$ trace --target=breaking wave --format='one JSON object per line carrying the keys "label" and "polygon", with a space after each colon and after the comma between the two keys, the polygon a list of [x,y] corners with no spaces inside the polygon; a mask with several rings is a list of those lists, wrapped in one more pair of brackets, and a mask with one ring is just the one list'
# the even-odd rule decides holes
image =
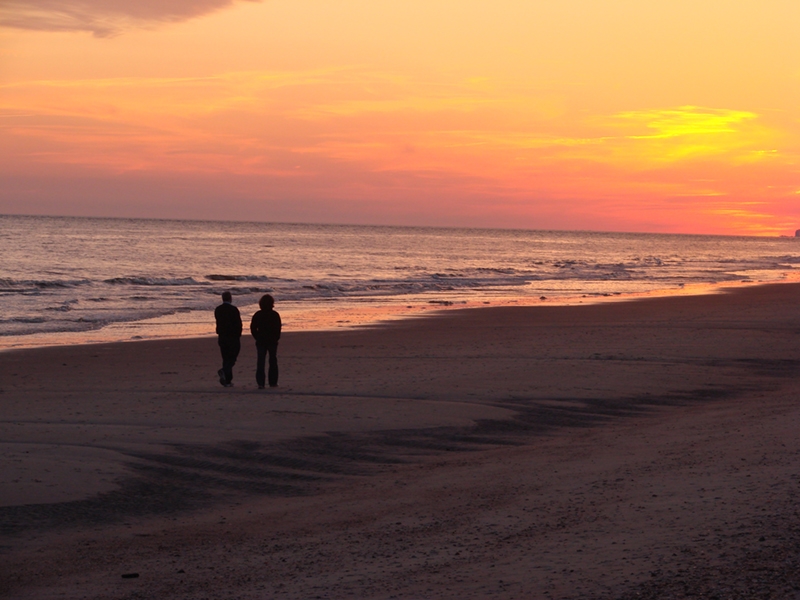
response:
{"label": "breaking wave", "polygon": [[201,285],[203,284],[191,277],[174,278],[162,277],[117,277],[103,280],[103,283],[114,285],[156,286],[178,286]]}

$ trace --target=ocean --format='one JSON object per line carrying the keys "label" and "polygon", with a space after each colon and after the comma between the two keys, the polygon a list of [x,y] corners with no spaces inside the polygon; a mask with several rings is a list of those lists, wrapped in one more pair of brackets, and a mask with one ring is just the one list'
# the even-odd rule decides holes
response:
{"label": "ocean", "polygon": [[560,303],[567,304],[625,299],[654,294],[700,293],[730,285],[796,280],[800,263],[800,239],[783,238],[583,232],[225,222],[23,216],[0,216],[0,348],[213,335],[213,310],[222,292],[228,289],[247,320],[261,295],[272,293],[287,330],[329,329],[421,315],[428,311],[469,306]]}

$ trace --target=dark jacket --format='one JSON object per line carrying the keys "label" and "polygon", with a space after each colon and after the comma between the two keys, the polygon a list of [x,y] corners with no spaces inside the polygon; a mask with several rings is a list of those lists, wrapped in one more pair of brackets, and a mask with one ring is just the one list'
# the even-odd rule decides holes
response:
{"label": "dark jacket", "polygon": [[253,316],[251,321],[250,330],[258,345],[268,345],[275,344],[280,339],[282,326],[279,314],[275,311],[271,309],[269,310],[259,310]]}
{"label": "dark jacket", "polygon": [[243,326],[238,308],[228,303],[224,303],[215,308],[216,332],[219,336],[226,337],[241,337]]}

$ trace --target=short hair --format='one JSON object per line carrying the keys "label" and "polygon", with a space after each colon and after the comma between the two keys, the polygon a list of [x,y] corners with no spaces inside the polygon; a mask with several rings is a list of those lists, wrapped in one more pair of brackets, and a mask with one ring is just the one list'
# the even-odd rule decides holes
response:
{"label": "short hair", "polygon": [[273,307],[275,302],[273,297],[269,294],[264,294],[259,301],[259,305],[262,310],[268,310]]}
{"label": "short hair", "polygon": [[232,300],[232,295],[230,291],[226,291],[222,293],[222,298],[223,302],[231,302]]}

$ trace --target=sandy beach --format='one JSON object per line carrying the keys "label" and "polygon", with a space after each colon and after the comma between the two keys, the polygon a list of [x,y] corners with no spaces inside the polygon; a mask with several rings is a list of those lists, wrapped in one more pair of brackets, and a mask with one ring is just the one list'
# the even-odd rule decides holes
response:
{"label": "sandy beach", "polygon": [[14,350],[0,353],[0,534],[0,596],[10,598],[631,598],[800,598],[800,284],[779,284],[742,288],[727,293],[586,305],[465,309],[348,331],[285,333],[280,346],[281,380],[278,389],[258,391],[254,379],[255,349],[245,338],[231,389],[221,387],[215,377],[220,361],[215,338]]}

